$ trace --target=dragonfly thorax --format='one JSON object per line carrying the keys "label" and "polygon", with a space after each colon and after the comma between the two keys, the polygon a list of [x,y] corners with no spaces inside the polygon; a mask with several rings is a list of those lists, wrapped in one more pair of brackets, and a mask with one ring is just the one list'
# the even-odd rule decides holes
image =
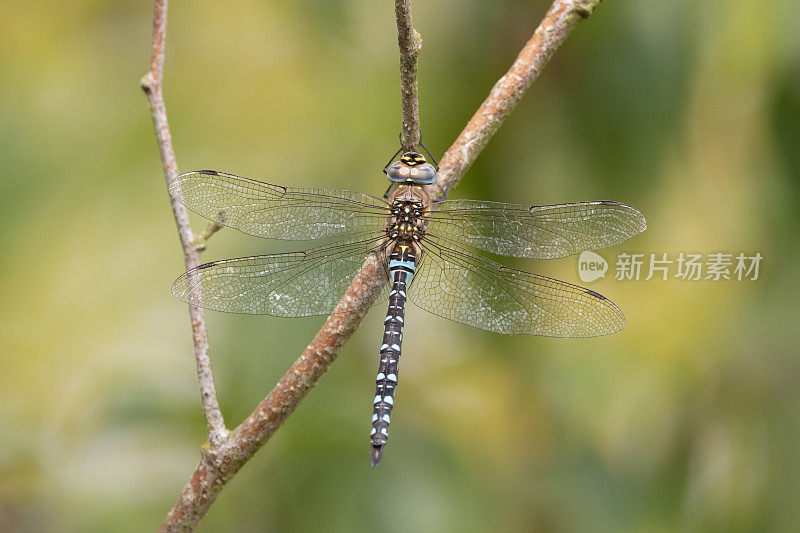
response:
{"label": "dragonfly thorax", "polygon": [[391,204],[391,213],[387,222],[387,235],[389,238],[407,241],[418,241],[423,238],[426,233],[427,225],[427,221],[425,215],[426,205],[418,196],[411,199],[405,199],[395,198]]}

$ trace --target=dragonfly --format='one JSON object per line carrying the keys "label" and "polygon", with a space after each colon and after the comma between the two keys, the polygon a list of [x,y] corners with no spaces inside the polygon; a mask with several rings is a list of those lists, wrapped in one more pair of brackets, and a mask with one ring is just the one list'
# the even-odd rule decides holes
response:
{"label": "dragonfly", "polygon": [[181,174],[169,184],[170,194],[192,211],[219,224],[256,237],[302,241],[336,237],[333,243],[318,245],[307,250],[212,261],[186,271],[171,287],[176,298],[209,310],[288,317],[326,316],[332,313],[355,277],[363,270],[370,255],[377,257],[387,281],[378,302],[388,300],[378,367],[370,433],[370,465],[380,464],[386,444],[397,385],[407,299],[430,313],[483,330],[510,335],[521,334],[568,338],[601,336],[621,331],[626,321],[618,306],[597,292],[556,279],[508,267],[476,253],[475,249],[503,256],[548,260],[615,245],[645,230],[647,221],[637,209],[615,201],[594,201],[548,205],[527,205],[469,200],[432,200],[429,189],[437,181],[437,168],[418,152],[407,152],[383,168],[391,186],[384,198],[348,190],[286,187],[208,169]]}

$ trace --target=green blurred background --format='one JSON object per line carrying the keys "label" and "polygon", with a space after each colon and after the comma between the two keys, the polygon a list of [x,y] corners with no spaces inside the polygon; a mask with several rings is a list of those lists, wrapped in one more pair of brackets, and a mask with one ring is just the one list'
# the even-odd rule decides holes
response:
{"label": "green blurred background", "polygon": [[[451,197],[538,203],[611,199],[634,205],[648,217],[647,232],[603,254],[611,261],[617,253],[759,252],[764,256],[758,281],[616,281],[611,274],[590,286],[615,300],[629,322],[623,333],[600,339],[565,340],[496,336],[410,309],[391,443],[379,469],[368,467],[368,433],[383,307],[373,310],[325,377],[263,450],[234,478],[201,524],[200,531],[683,531],[797,530],[800,526],[800,415],[798,339],[800,121],[800,2],[608,0],[572,34]],[[137,83],[148,67],[152,9],[148,2],[30,2],[6,1],[0,26],[0,363],[0,531],[152,531],[159,525],[195,465],[205,436],[196,382],[186,307],[171,297],[170,284],[183,268],[146,100]],[[381,195],[386,185],[380,169],[397,145],[400,106],[393,2],[303,0],[292,2],[234,0],[230,2],[172,2],[164,92],[180,169],[214,168],[287,185],[347,188]],[[413,15],[425,42],[419,71],[423,141],[437,156],[445,150],[529,37],[550,3],[543,0],[419,2]],[[208,313],[208,326],[220,401],[229,426],[237,425],[268,391],[315,334],[324,319],[283,319]],[[204,260],[301,248],[306,244],[269,242],[225,230],[213,238]],[[579,284],[577,262],[572,258],[549,262],[508,262]]]}

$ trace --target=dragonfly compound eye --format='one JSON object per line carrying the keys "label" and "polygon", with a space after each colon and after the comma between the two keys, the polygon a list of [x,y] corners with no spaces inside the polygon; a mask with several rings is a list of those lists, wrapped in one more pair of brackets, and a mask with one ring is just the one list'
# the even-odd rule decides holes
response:
{"label": "dragonfly compound eye", "polygon": [[386,171],[387,178],[391,181],[396,182],[409,182],[421,185],[431,184],[436,182],[436,169],[431,165],[426,163],[410,165],[401,159],[390,165]]}

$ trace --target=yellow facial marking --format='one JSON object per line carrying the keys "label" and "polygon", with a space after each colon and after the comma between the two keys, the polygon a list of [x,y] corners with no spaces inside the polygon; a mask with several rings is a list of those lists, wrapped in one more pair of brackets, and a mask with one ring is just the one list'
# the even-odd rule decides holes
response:
{"label": "yellow facial marking", "polygon": [[401,157],[400,161],[404,163],[409,166],[415,166],[420,165],[426,163],[426,159],[421,154],[415,153],[406,153]]}

